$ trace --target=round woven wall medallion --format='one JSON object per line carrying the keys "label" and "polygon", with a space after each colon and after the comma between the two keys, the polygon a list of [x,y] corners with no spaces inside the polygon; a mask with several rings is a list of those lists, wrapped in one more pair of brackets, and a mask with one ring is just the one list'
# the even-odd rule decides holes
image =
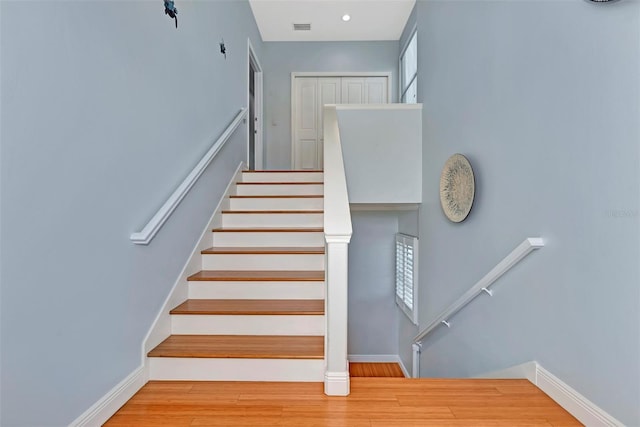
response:
{"label": "round woven wall medallion", "polygon": [[440,198],[443,211],[447,218],[453,222],[460,223],[468,216],[474,200],[475,190],[475,181],[472,168],[467,158],[460,154],[453,154],[446,162],[442,171],[440,179]]}

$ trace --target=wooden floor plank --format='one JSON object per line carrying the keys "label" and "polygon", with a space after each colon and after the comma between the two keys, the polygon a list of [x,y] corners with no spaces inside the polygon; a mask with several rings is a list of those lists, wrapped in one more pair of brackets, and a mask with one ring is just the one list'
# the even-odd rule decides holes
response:
{"label": "wooden floor plank", "polygon": [[244,170],[241,172],[246,173],[320,173],[325,172],[321,169],[316,169],[294,170],[283,170],[272,169],[268,170]]}
{"label": "wooden floor plank", "polygon": [[222,210],[221,213],[224,214],[244,214],[248,215],[261,214],[287,214],[296,215],[319,214],[323,214],[325,211],[316,209],[314,210]]}
{"label": "wooden floor plank", "polygon": [[350,362],[349,365],[350,377],[391,377],[404,378],[404,375],[398,363],[370,363]]}
{"label": "wooden floor plank", "polygon": [[249,300],[245,299],[235,300],[203,299],[191,299],[186,301],[170,311],[170,314],[177,315],[324,315],[324,300]]}
{"label": "wooden floor plank", "polygon": [[322,181],[310,181],[298,182],[294,181],[284,182],[271,182],[265,181],[263,182],[237,182],[236,185],[322,185],[325,183]]}
{"label": "wooden floor plank", "polygon": [[278,336],[234,335],[172,335],[147,354],[149,357],[210,358],[258,358],[281,359],[322,359],[324,355],[324,336]]}
{"label": "wooden floor plank", "polygon": [[203,270],[188,277],[187,281],[294,281],[298,282],[309,281],[324,281],[325,277],[325,272],[321,270],[315,271],[264,271],[240,270],[236,271],[226,270]]}
{"label": "wooden floor plank", "polygon": [[201,254],[241,254],[245,255],[254,254],[276,254],[280,255],[287,254],[324,254],[325,250],[324,246],[320,247],[212,247],[201,251]]}
{"label": "wooden floor plank", "polygon": [[285,227],[267,227],[245,228],[215,228],[211,230],[216,233],[241,232],[281,232],[285,233],[288,232],[324,232],[324,229],[321,227],[297,228]]}
{"label": "wooden floor plank", "polygon": [[[303,427],[558,427],[572,427],[582,425],[532,384],[524,380],[443,380],[387,378],[351,378],[351,395],[344,397],[324,396],[322,383],[203,382],[179,382],[175,384],[156,381],[150,382],[104,425],[109,427],[118,426],[280,426]],[[425,398],[424,392],[432,394],[435,398]],[[157,395],[158,401],[148,400]],[[145,400],[135,398],[144,394]]]}
{"label": "wooden floor plank", "polygon": [[301,198],[305,199],[312,198],[323,198],[323,195],[231,195],[230,198],[233,199],[252,199],[259,198],[257,199],[271,198],[282,199]]}

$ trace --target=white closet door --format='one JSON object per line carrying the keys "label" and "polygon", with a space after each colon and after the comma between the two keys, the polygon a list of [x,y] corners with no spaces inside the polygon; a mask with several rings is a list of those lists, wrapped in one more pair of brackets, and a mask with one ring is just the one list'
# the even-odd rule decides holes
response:
{"label": "white closet door", "polygon": [[333,77],[331,78],[318,78],[319,111],[318,117],[319,129],[318,156],[317,154],[318,162],[317,169],[323,169],[323,156],[324,134],[323,121],[324,105],[329,104],[337,104],[341,102],[341,79]]}
{"label": "white closet door", "polygon": [[292,152],[294,169],[300,170],[307,169],[323,169],[323,105],[328,104],[368,104],[389,103],[388,93],[389,83],[388,77],[295,77],[292,110],[293,147]]}
{"label": "white closet door", "polygon": [[319,157],[318,143],[319,137],[319,116],[318,112],[319,108],[318,91],[318,79],[305,77],[295,79],[296,98],[294,116],[294,165],[295,169],[318,169]]}
{"label": "white closet door", "polygon": [[366,78],[356,77],[342,77],[342,104],[365,104],[365,84]]}
{"label": "white closet door", "polygon": [[389,102],[388,97],[388,82],[386,77],[369,77],[365,79],[364,102],[366,104],[381,104]]}

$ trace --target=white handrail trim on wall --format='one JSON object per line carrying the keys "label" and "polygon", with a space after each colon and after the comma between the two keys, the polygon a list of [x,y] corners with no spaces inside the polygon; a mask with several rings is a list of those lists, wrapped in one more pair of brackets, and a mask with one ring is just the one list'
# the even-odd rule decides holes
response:
{"label": "white handrail trim on wall", "polygon": [[467,305],[477,296],[494,283],[498,279],[532,251],[544,246],[544,240],[541,238],[527,238],[499,263],[488,273],[437,317],[422,331],[414,338],[414,343],[419,343],[430,333]]}
{"label": "white handrail trim on wall", "polygon": [[130,239],[134,244],[146,245],[151,241],[195,183],[216,155],[236,129],[247,114],[246,108],[242,108],[231,123],[225,130],[194,168],[145,226],[142,230],[131,234]]}

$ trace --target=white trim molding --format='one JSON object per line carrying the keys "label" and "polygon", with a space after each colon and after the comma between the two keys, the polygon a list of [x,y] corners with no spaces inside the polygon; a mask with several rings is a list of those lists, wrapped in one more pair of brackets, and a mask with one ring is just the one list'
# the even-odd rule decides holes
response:
{"label": "white trim molding", "polygon": [[548,371],[535,361],[531,361],[519,365],[502,370],[492,372],[475,377],[478,378],[522,378],[527,379],[534,384],[577,419],[582,423],[590,427],[613,427],[624,426],[624,424],[600,408],[566,383]]}
{"label": "white trim molding", "polygon": [[[247,38],[248,59],[247,76],[247,80],[249,83],[250,75],[249,69],[252,63],[255,67],[255,88],[254,86],[255,96],[254,100],[255,106],[254,116],[257,122],[255,137],[254,142],[255,142],[254,151],[255,151],[254,166],[255,170],[260,170],[264,169],[264,117],[263,110],[264,88],[263,68],[256,54],[252,44],[250,38]],[[247,120],[247,165],[249,165],[249,142],[250,138],[249,131],[249,124]],[[250,103],[249,87],[247,87],[247,107]]]}
{"label": "white trim molding", "polygon": [[536,362],[536,379],[535,384],[555,401],[585,425],[591,427],[601,427],[621,426],[625,425],[606,412],[565,383],[545,369]]}
{"label": "white trim molding", "polygon": [[162,206],[144,227],[141,231],[130,234],[130,240],[135,244],[144,245],[148,245],[153,238],[175,210],[180,203],[220,150],[238,127],[241,122],[247,116],[247,108],[242,108],[230,124],[179,186],[175,190]]}
{"label": "white trim molding", "polygon": [[333,396],[345,396],[349,395],[350,391],[350,379],[348,371],[342,372],[332,372],[326,371],[324,379],[324,391],[326,395]]}
{"label": "white trim molding", "polygon": [[146,384],[147,380],[146,370],[144,366],[140,366],[130,374],[80,416],[69,425],[69,427],[93,427],[102,425],[114,414],[139,390]]}

